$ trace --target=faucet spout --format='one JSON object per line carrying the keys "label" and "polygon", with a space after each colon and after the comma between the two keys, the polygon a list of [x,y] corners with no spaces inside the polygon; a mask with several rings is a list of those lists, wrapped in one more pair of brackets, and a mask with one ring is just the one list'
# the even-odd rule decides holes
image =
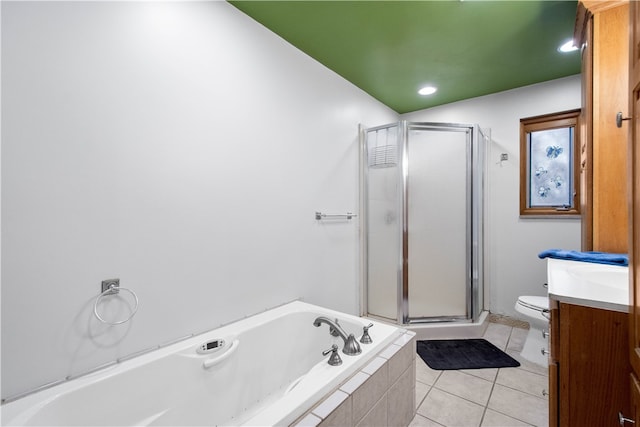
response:
{"label": "faucet spout", "polygon": [[321,316],[321,317],[316,318],[313,324],[317,327],[320,327],[322,323],[327,324],[330,328],[330,333],[335,336],[340,336],[346,343],[347,337],[345,332],[337,322],[330,319],[326,317]]}
{"label": "faucet spout", "polygon": [[335,321],[323,316],[319,316],[321,317],[316,318],[313,323],[315,327],[320,327],[323,322],[328,325],[330,329],[330,333],[335,336],[340,336],[344,342],[343,353],[347,355],[356,355],[361,353],[361,349],[354,335],[352,334],[347,335],[346,333],[338,323],[337,320]]}

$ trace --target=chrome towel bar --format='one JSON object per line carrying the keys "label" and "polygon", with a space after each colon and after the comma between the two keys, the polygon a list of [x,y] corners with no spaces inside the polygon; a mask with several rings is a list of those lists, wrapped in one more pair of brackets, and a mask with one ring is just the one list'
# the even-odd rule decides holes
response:
{"label": "chrome towel bar", "polygon": [[345,219],[350,220],[355,217],[357,217],[357,214],[354,214],[350,212],[348,212],[345,214],[326,214],[319,212],[315,211],[315,219],[317,220],[334,219]]}

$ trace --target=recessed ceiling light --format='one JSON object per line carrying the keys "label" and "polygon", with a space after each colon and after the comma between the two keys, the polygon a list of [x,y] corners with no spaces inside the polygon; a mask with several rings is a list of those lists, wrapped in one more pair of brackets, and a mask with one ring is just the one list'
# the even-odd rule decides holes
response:
{"label": "recessed ceiling light", "polygon": [[573,40],[569,40],[562,45],[557,49],[560,53],[561,52],[565,53],[574,51],[579,49],[574,45],[574,44]]}
{"label": "recessed ceiling light", "polygon": [[430,95],[436,92],[437,90],[437,88],[432,86],[426,86],[424,87],[423,87],[417,92],[421,95]]}

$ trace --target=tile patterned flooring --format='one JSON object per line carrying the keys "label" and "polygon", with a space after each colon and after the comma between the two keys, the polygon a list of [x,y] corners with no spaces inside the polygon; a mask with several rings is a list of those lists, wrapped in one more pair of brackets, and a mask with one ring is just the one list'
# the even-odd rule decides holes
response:
{"label": "tile patterned flooring", "polygon": [[444,371],[431,370],[420,357],[416,355],[416,398],[417,414],[409,426],[477,427],[482,426],[548,426],[548,400],[542,391],[548,389],[548,369],[524,360],[520,355],[528,330],[490,322],[483,337],[520,362],[521,366],[514,368]]}

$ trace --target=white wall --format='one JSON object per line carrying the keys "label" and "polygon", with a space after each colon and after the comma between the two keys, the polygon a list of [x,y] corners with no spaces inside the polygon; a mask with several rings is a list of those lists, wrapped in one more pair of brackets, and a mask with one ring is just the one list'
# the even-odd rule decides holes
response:
{"label": "white wall", "polygon": [[[482,128],[491,130],[492,143],[488,153],[488,184],[487,193],[488,212],[487,225],[486,282],[485,287],[489,293],[489,308],[494,313],[517,316],[513,305],[519,295],[545,295],[546,290],[541,285],[546,282],[546,264],[536,256],[542,250],[551,248],[580,249],[580,219],[520,219],[519,214],[519,120],[523,118],[578,108],[581,104],[580,75],[565,78],[406,114],[402,118],[411,121],[425,121],[459,123],[478,123]],[[507,153],[510,160],[500,163],[500,153]]]}
{"label": "white wall", "polygon": [[[357,124],[371,126],[398,120],[396,114],[224,2],[2,2],[2,397],[7,397],[161,343],[216,326],[297,298],[354,314],[358,312],[358,221],[318,224],[314,211],[341,212],[358,210]],[[115,277],[138,294],[141,307],[132,322],[116,327],[104,327],[91,313],[102,280]]]}

